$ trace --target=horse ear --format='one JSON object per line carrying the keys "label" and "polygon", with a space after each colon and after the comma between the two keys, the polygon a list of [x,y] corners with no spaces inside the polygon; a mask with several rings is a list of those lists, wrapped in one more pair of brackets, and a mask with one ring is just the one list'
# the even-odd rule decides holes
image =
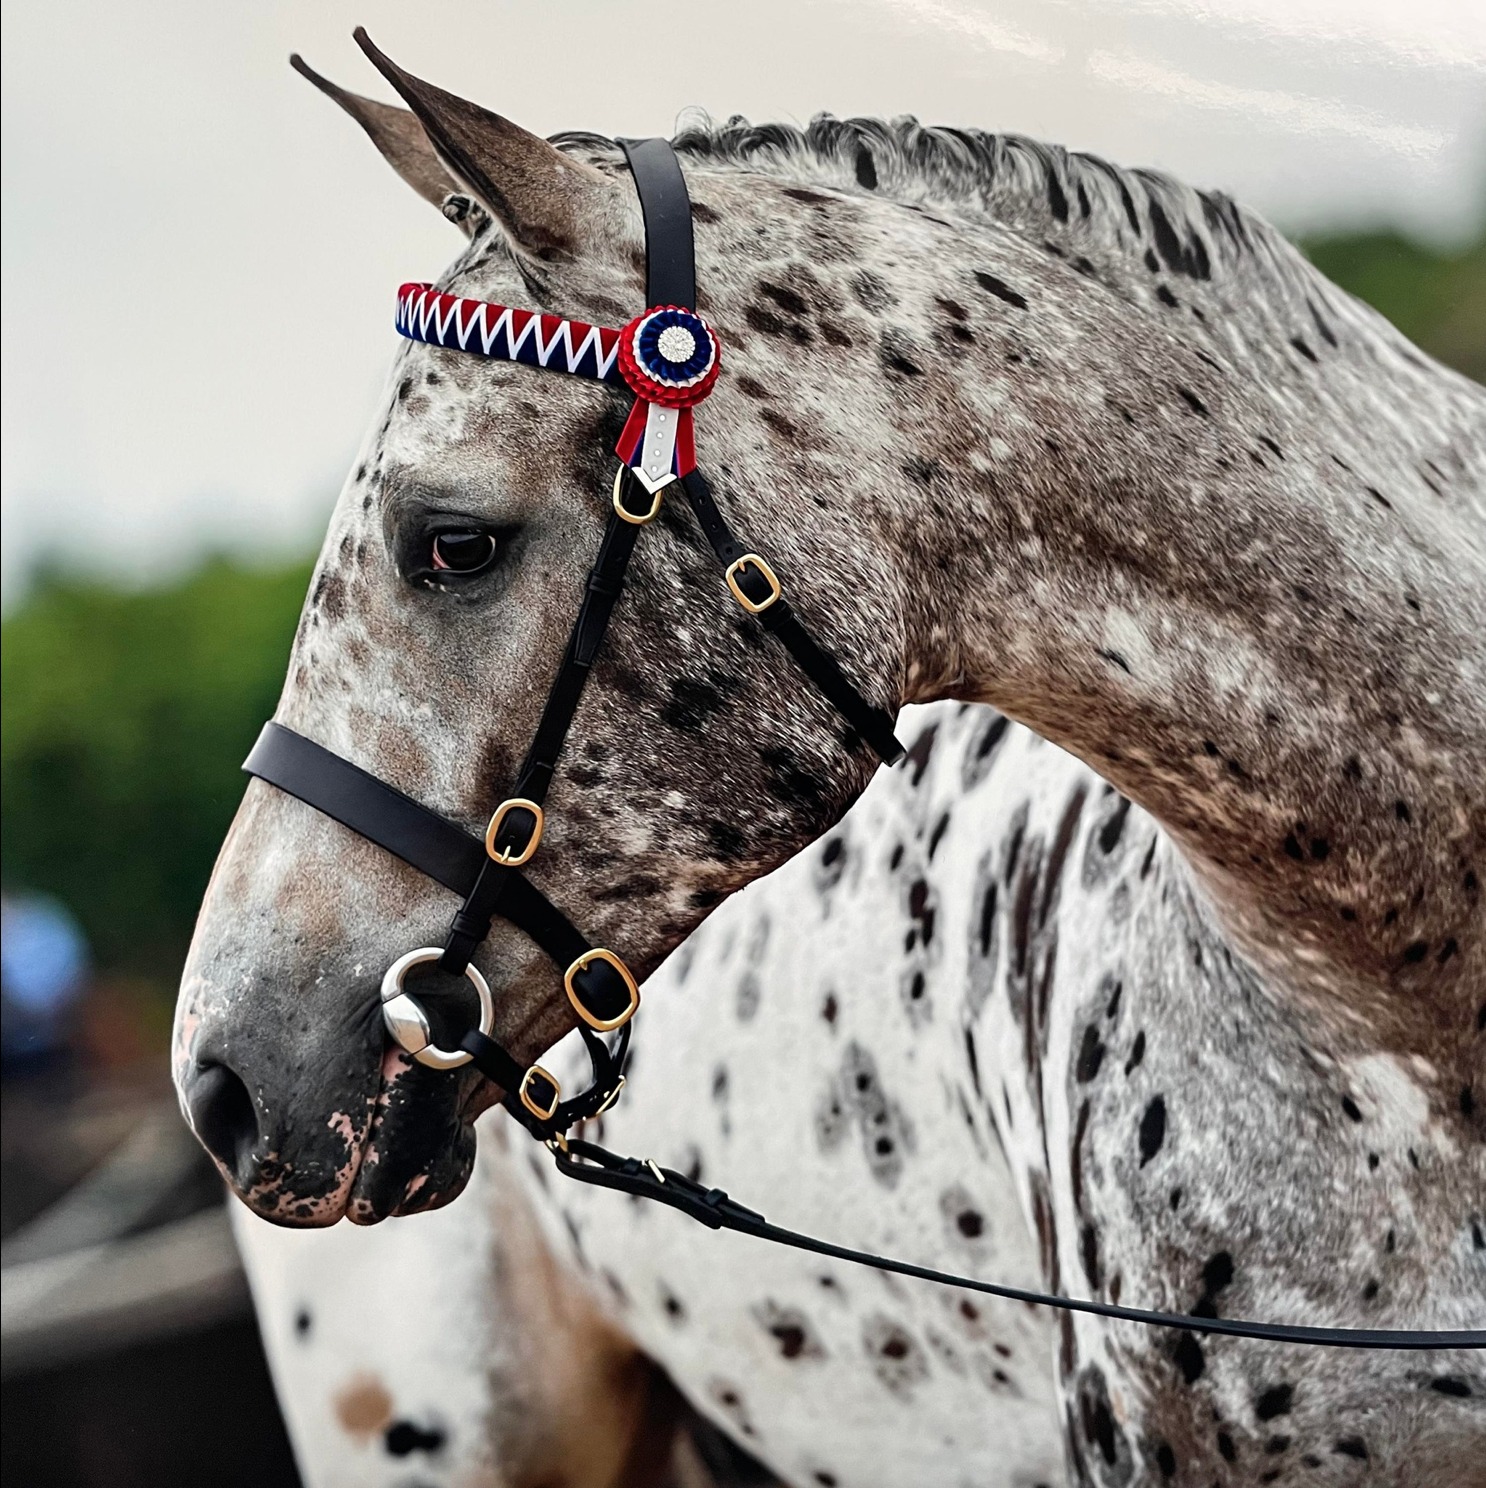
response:
{"label": "horse ear", "polygon": [[[296,53],[289,58],[292,67],[357,121],[396,173],[424,199],[442,209],[449,196],[459,193],[459,185],[445,169],[421,124],[411,112],[369,99],[345,90],[316,72]],[[461,215],[445,212],[470,236],[478,224],[478,216],[465,211]]]}
{"label": "horse ear", "polygon": [[408,74],[378,50],[360,26],[353,34],[363,51],[414,112],[443,164],[480,200],[518,248],[542,260],[569,255],[581,238],[580,223],[599,190],[607,193],[611,184],[601,172],[567,155],[548,142],[493,113]]}

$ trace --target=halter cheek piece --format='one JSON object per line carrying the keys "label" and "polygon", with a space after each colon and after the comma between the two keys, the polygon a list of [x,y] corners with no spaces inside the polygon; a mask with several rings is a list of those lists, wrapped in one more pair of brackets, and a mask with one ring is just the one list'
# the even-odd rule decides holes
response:
{"label": "halter cheek piece", "polygon": [[[722,365],[718,336],[697,312],[690,200],[679,166],[666,140],[622,141],[646,222],[648,310],[620,330],[444,294],[428,284],[405,284],[398,295],[397,330],[409,339],[627,387],[636,398],[620,439],[611,510],[564,655],[515,786],[495,809],[482,840],[320,745],[274,722],[266,724],[243,769],[319,810],[422,872],[461,897],[445,945],[408,951],[388,968],[380,990],[384,1023],[394,1042],[426,1066],[449,1070],[470,1062],[503,1089],[510,1114],[551,1147],[560,1171],[571,1178],[662,1202],[714,1229],[727,1228],[811,1252],[1010,1299],[1144,1324],[1276,1341],[1367,1348],[1486,1348],[1486,1333],[1311,1328],[1171,1314],[1061,1297],[943,1273],[840,1246],[770,1224],[761,1215],[679,1173],[564,1136],[571,1125],[606,1111],[618,1097],[639,993],[634,977],[614,951],[592,945],[521,871],[539,849],[545,826],[544,804],[569,730],[619,596],[636,540],[673,487],[679,486],[724,571],[725,584],[744,610],[777,639],[850,727],[849,743],[864,742],[888,765],[904,756],[889,716],[868,701],[792,612],[771,564],[737,542],[695,461],[693,410],[713,390]],[[558,965],[590,1059],[593,1079],[584,1093],[564,1101],[557,1080],[539,1065],[525,1066],[493,1038],[494,1008],[489,986],[470,960],[498,915],[526,933]],[[431,962],[470,981],[480,1001],[480,1021],[453,1052],[435,1046],[426,1013],[404,984],[410,970]],[[612,1047],[598,1035],[617,1031]]]}

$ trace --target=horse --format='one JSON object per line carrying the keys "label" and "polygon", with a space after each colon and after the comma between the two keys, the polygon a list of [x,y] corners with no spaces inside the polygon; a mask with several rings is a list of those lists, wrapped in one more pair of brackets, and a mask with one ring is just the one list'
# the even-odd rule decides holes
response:
{"label": "horse", "polygon": [[[718,1482],[749,1481],[654,1381],[657,1367],[720,1432],[789,1484],[951,1481],[1064,1484],[1051,1320],[1023,1305],[912,1286],[734,1240],[721,1258],[714,1240],[666,1216],[558,1191],[546,1168],[512,1149],[502,1118],[485,1116],[472,1184],[457,1204],[411,1223],[364,1230],[286,1231],[238,1209],[235,1220],[270,1360],[302,1470],[313,1487],[401,1481],[412,1460],[430,1483],[523,1482],[558,1468],[568,1484],[608,1484],[625,1471],[631,1444],[671,1431],[676,1454],[714,1463]],[[914,1254],[1033,1286],[1040,1277],[1038,1254],[993,1117],[965,1077],[963,1010],[939,1015],[942,1039],[896,1039],[903,1009],[849,993],[901,956],[904,925],[930,924],[947,883],[974,867],[959,851],[1006,785],[985,759],[969,760],[984,731],[942,703],[904,717],[911,734],[933,728],[945,769],[978,762],[977,779],[957,795],[962,828],[927,852],[926,794],[907,772],[880,772],[834,833],[729,900],[644,984],[647,1048],[631,1065],[625,1099],[601,1121],[605,1137],[753,1193],[769,1192],[761,1149],[826,1121],[814,1150],[788,1158],[798,1183],[807,1164],[823,1198],[806,1215],[818,1227],[900,1244],[905,1191],[882,1207],[884,1152],[939,1124],[951,1104],[965,1118],[942,1131],[933,1169],[955,1179],[912,1198],[913,1211],[936,1217],[912,1236]],[[914,963],[934,989],[909,999],[926,1018],[943,992],[933,929]],[[919,884],[917,919],[882,912],[898,896],[887,867],[895,850],[908,859],[893,876]],[[791,1051],[788,1118],[781,1121],[776,1084],[781,1037]],[[738,1028],[723,1054],[708,1037],[719,1004]],[[531,1347],[572,1362],[566,1371],[517,1366]],[[596,1406],[614,1412],[605,1430],[563,1430]],[[396,1318],[365,1302],[398,1277]],[[932,1180],[929,1165],[917,1165],[894,1188]],[[555,1447],[579,1443],[587,1455],[552,1460]],[[651,1388],[603,1386],[602,1372]],[[832,1425],[818,1420],[818,1400],[831,1401]]]}
{"label": "horse", "polygon": [[[1261,219],[1220,195],[1006,135],[821,118],[807,129],[693,122],[675,140],[692,198],[703,311],[724,344],[727,370],[696,421],[730,519],[767,540],[796,607],[879,707],[946,699],[998,708],[1003,740],[1044,739],[1063,752],[1006,805],[962,894],[963,968],[986,1022],[966,1049],[1027,1197],[1048,1285],[1212,1315],[1461,1327],[1479,1318],[1486,1289],[1486,1149],[1479,1100],[1486,966],[1478,867],[1483,840],[1486,394],[1432,362],[1316,272]],[[577,595],[624,409],[612,391],[420,346],[401,351],[388,400],[334,513],[275,716],[462,823],[482,820],[533,724],[563,641],[553,597]],[[183,978],[174,1049],[183,1108],[241,1199],[278,1223],[369,1222],[450,1201],[470,1171],[473,1118],[501,1093],[475,1076],[434,1073],[383,1047],[374,983],[397,951],[437,930],[447,906],[421,878],[286,796],[253,783],[222,849]],[[708,582],[704,544],[672,502],[651,526],[577,720],[534,878],[646,974],[727,896],[831,830],[872,775],[873,759]],[[1071,1471],[1086,1482],[1201,1481],[1236,1473],[1409,1483],[1469,1481],[1483,1441],[1481,1367],[1463,1352],[1347,1357],[1081,1318],[1060,1323],[1057,1368]],[[546,141],[406,73],[365,45],[415,115],[352,107],[396,168],[470,235],[444,287],[614,324],[640,296],[643,228],[614,143],[589,133]],[[502,1043],[529,1061],[575,1021],[538,955],[503,926],[482,950]],[[467,574],[436,560],[444,537],[485,556]]]}

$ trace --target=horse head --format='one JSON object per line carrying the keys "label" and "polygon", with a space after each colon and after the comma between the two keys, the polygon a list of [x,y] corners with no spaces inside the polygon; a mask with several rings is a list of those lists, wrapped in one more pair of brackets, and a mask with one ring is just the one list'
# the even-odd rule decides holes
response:
{"label": "horse head", "polygon": [[[631,399],[621,390],[413,344],[399,353],[384,407],[337,504],[298,630],[277,719],[478,833],[512,780],[542,711],[611,501],[615,446]],[[427,1070],[385,1044],[377,990],[385,968],[408,948],[442,940],[454,903],[427,879],[292,798],[252,781],[212,877],[183,981],[176,1041],[176,1076],[188,1116],[234,1188],[258,1212],[291,1225],[366,1220],[444,1202],[460,1190],[472,1159],[471,1122],[496,1093],[481,1077]],[[643,977],[725,896],[784,860],[838,819],[868,780],[877,761],[732,598],[695,523],[673,498],[646,529],[552,788],[532,880]],[[761,433],[779,373],[756,328],[758,265],[843,250],[806,193],[719,171],[696,182],[702,313],[717,327],[731,370],[697,421],[732,520],[759,533],[778,572],[873,700],[895,706],[903,692],[903,592],[884,551],[844,515],[879,502],[880,457],[847,450],[849,426],[824,443],[792,431],[789,457]],[[414,113],[333,90],[403,177],[463,228],[469,242],[439,286],[457,294],[622,326],[644,302],[645,240],[637,197],[617,148],[582,138],[560,148],[408,75],[372,52]],[[574,1025],[560,978],[530,941],[499,923],[476,958],[495,995],[497,1037],[528,1061]],[[878,354],[867,341],[813,358],[791,375],[823,421],[854,404],[847,391]],[[459,997],[429,999],[458,1023]]]}
{"label": "horse head", "polygon": [[[766,555],[800,621],[876,710],[946,697],[989,703],[1081,758],[1154,817],[1176,846],[1193,913],[1327,1048],[1385,1049],[1426,1067],[1448,1120],[1479,1120],[1465,1095],[1486,950],[1480,922],[1483,570],[1478,494],[1486,451],[1480,390],[1435,366],[1323,279],[1266,225],[1224,198],[1010,137],[824,119],[803,132],[733,124],[682,134],[701,314],[720,340],[723,372],[695,417],[697,449],[729,524]],[[564,659],[570,623],[617,492],[614,455],[632,406],[625,389],[415,342],[400,349],[385,403],[336,507],[294,644],[277,720],[477,836],[512,787]],[[251,782],[206,894],[178,1005],[175,1077],[192,1124],[238,1193],[263,1215],[292,1225],[371,1220],[448,1201],[469,1172],[473,1117],[505,1091],[469,1070],[432,1071],[384,1042],[379,986],[404,952],[443,941],[455,903],[427,877],[281,791]],[[643,977],[725,897],[821,835],[859,795],[877,764],[871,748],[721,581],[712,538],[671,486],[641,536],[553,779],[530,882]],[[410,113],[324,87],[354,115],[398,172],[468,237],[439,291],[613,328],[646,306],[646,224],[620,147],[592,134],[547,141],[407,74],[363,43]],[[474,959],[492,994],[494,1037],[524,1066],[576,1024],[576,1005],[540,949],[499,920]],[[476,1017],[457,984],[421,984],[445,1045]]]}

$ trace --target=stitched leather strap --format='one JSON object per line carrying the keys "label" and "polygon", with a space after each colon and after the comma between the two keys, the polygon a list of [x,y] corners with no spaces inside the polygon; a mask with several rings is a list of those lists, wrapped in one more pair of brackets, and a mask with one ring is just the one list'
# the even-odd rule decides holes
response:
{"label": "stitched leather strap", "polygon": [[[579,611],[512,796],[544,803],[570,728],[619,597],[640,528],[611,513],[597,556],[587,579]],[[464,902],[452,921],[440,967],[451,975],[462,975],[512,888],[512,869],[487,857]],[[497,846],[510,847],[522,828],[513,822],[502,834]],[[633,477],[625,474],[626,489],[634,487]]]}
{"label": "stitched leather strap", "polygon": [[566,1151],[553,1144],[556,1166],[566,1177],[668,1205],[711,1229],[726,1229],[781,1245],[884,1271],[1020,1302],[1141,1324],[1204,1334],[1217,1334],[1285,1343],[1382,1350],[1486,1349],[1486,1330],[1428,1331],[1312,1327],[1183,1315],[1082,1300],[970,1278],[846,1247],[770,1223],[761,1214],[731,1199],[723,1189],[706,1188],[674,1170],[613,1153],[593,1143],[570,1139]]}

